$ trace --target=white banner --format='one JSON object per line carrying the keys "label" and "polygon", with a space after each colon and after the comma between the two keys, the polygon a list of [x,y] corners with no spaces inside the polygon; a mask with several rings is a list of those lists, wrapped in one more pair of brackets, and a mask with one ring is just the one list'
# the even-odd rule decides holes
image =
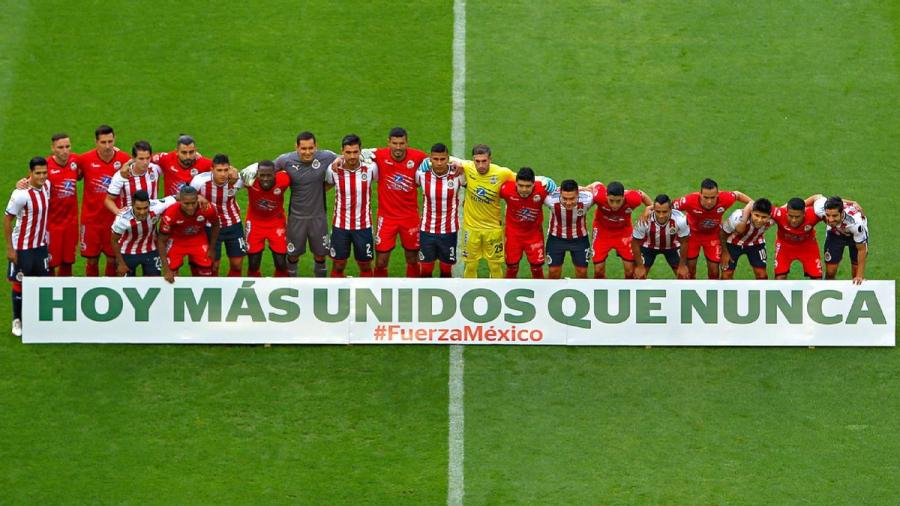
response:
{"label": "white banner", "polygon": [[895,281],[868,281],[858,286],[846,281],[763,281],[485,280],[451,279],[179,278],[171,285],[158,278],[24,278],[23,343],[72,343],[414,344],[589,345],[792,346],[895,346],[896,323]]}

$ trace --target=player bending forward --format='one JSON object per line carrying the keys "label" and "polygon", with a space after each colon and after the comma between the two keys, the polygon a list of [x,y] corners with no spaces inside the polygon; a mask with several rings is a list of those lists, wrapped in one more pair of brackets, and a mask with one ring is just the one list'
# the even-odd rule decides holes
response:
{"label": "player bending forward", "polygon": [[745,254],[757,279],[767,279],[767,258],[765,234],[768,229],[776,223],[771,219],[772,203],[767,199],[761,198],[746,206],[742,209],[735,210],[721,225],[720,238],[721,243],[725,245],[721,255],[722,279],[733,279],[738,259]]}
{"label": "player bending forward", "polygon": [[[215,206],[211,205],[203,209],[199,206],[197,189],[192,186],[184,186],[179,193],[179,205],[170,207],[163,213],[157,238],[157,250],[166,253],[166,258],[163,263],[163,275],[167,282],[172,283],[186,256],[188,257],[192,276],[212,277],[212,267],[215,256],[213,248],[217,242],[219,231],[219,218]],[[206,233],[206,225],[210,223],[210,233]]]}
{"label": "player bending forward", "polygon": [[856,284],[861,284],[864,279],[864,272],[868,250],[868,232],[867,219],[861,208],[853,202],[845,201],[838,196],[826,197],[817,194],[813,205],[814,212],[827,224],[826,238],[824,245],[824,257],[826,265],[825,275],[826,279],[835,279],[845,248],[849,250],[852,280]]}
{"label": "player bending forward", "polygon": [[117,262],[117,273],[122,276],[135,276],[139,265],[144,276],[161,276],[161,262],[157,246],[156,226],[164,212],[170,207],[177,203],[176,197],[171,196],[161,200],[151,200],[150,195],[146,190],[138,190],[131,195],[132,205],[124,209],[117,216],[112,225],[111,239]]}
{"label": "player bending forward", "polygon": [[652,215],[648,218],[640,221],[634,226],[632,238],[632,248],[636,263],[634,273],[634,279],[646,279],[650,269],[658,255],[662,254],[678,279],[688,279],[689,271],[686,263],[691,231],[686,218],[682,212],[673,209],[671,200],[667,194],[659,194],[653,201]]}

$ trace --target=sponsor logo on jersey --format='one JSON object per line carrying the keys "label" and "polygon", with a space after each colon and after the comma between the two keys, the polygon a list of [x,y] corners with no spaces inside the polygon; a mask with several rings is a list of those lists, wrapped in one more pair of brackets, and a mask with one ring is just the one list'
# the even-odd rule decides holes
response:
{"label": "sponsor logo on jersey", "polygon": [[91,167],[95,168],[99,168],[100,166],[100,164],[95,163],[91,163]]}

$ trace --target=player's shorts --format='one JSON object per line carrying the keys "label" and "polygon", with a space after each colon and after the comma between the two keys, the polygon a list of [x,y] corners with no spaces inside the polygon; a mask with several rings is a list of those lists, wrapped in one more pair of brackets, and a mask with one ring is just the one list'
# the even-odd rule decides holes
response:
{"label": "player's shorts", "polygon": [[152,276],[150,277],[160,276],[161,272],[161,260],[157,251],[138,254],[121,254],[124,260],[129,269],[128,277],[133,277],[137,276],[137,267],[140,266],[143,276]]}
{"label": "player's shorts", "polygon": [[730,255],[730,261],[726,268],[729,271],[735,271],[738,260],[742,255],[746,255],[749,262],[752,267],[765,269],[767,266],[767,257],[766,244],[762,244],[747,246],[738,246],[731,243],[725,243]]}
{"label": "player's shorts", "polygon": [[800,261],[806,276],[817,279],[822,278],[822,269],[817,241],[813,240],[810,240],[799,243],[789,243],[781,241],[776,241],[775,250],[776,255],[775,260],[774,272],[776,276],[785,275],[789,273],[793,261]]}
{"label": "player's shorts", "polygon": [[828,230],[824,244],[824,259],[826,264],[839,264],[843,257],[844,249],[848,247],[851,265],[857,265],[858,261],[858,255],[857,244],[852,237],[835,233]]}
{"label": "player's shorts", "polygon": [[378,252],[387,252],[393,250],[396,244],[396,238],[399,234],[402,247],[406,250],[418,250],[420,245],[419,222],[419,217],[415,216],[409,219],[399,220],[378,216],[376,224],[375,249]]}
{"label": "player's shorts", "polygon": [[[241,222],[220,228],[215,248],[215,259],[219,260],[221,257],[222,246],[224,243],[226,254],[229,258],[242,257],[246,255],[247,249],[247,245],[244,234],[243,226]],[[210,228],[206,228],[207,237],[209,237],[211,230]]]}
{"label": "player's shorts", "polygon": [[336,260],[345,260],[349,258],[351,245],[352,243],[355,260],[360,262],[372,260],[374,241],[371,228],[355,230],[351,230],[335,227],[333,227],[330,242],[330,256]]}
{"label": "player's shorts", "polygon": [[595,227],[593,230],[593,263],[602,263],[606,261],[610,252],[614,250],[620,259],[624,261],[633,262],[634,258],[632,250],[632,239],[633,229],[630,227],[624,227],[620,229],[602,229]]}
{"label": "player's shorts", "polygon": [[547,241],[546,250],[547,263],[554,268],[563,264],[566,252],[570,253],[573,264],[577,267],[587,267],[591,254],[590,242],[587,236],[579,238],[567,239],[562,239],[549,234]]}
{"label": "player's shorts", "polygon": [[77,221],[59,224],[54,224],[48,223],[48,231],[49,239],[48,244],[50,259],[50,268],[54,268],[64,263],[70,264],[75,262],[75,254],[79,241],[79,229]]}
{"label": "player's shorts", "polygon": [[438,234],[420,231],[419,261],[429,263],[433,262],[436,260],[446,264],[456,264],[456,257],[457,243],[458,237],[456,232],[443,234]]}
{"label": "player's shorts", "polygon": [[246,222],[246,232],[247,254],[256,254],[262,252],[265,247],[267,241],[272,252],[279,254],[285,254],[287,251],[286,227],[284,222],[270,222],[258,220],[252,220],[248,219]]}
{"label": "player's shorts", "polygon": [[717,263],[721,262],[721,257],[722,247],[720,237],[711,235],[710,236],[696,235],[692,234],[688,243],[688,260],[695,260],[699,257],[701,248],[707,261]]}
{"label": "player's shorts", "polygon": [[679,248],[661,249],[653,249],[641,246],[640,250],[642,259],[645,266],[648,270],[651,268],[654,263],[657,256],[662,254],[671,268],[675,270],[678,266],[680,258]]}
{"label": "player's shorts", "polygon": [[303,255],[306,251],[308,242],[310,250],[314,256],[325,256],[329,255],[329,247],[328,226],[327,219],[324,214],[310,218],[303,218],[289,217],[287,225],[287,244],[286,248],[288,255],[295,256]]}
{"label": "player's shorts", "polygon": [[46,245],[41,247],[22,250],[16,250],[17,258],[17,263],[9,262],[8,269],[8,279],[13,282],[21,282],[24,276],[35,276],[40,277],[49,275],[49,251]]}
{"label": "player's shorts", "polygon": [[545,261],[545,251],[542,231],[538,231],[533,234],[520,234],[510,233],[507,227],[507,232],[505,248],[505,259],[506,263],[511,265],[520,263],[523,253],[530,265],[542,265]]}
{"label": "player's shorts", "polygon": [[504,258],[503,229],[489,230],[468,230],[464,228],[463,235],[462,256],[465,262],[476,262],[483,258],[489,262],[503,262]]}
{"label": "player's shorts", "polygon": [[101,253],[110,257],[116,256],[111,242],[111,225],[103,225],[99,226],[93,225],[89,225],[82,223],[80,230],[80,248],[81,256],[87,258],[92,258],[99,257]]}
{"label": "player's shorts", "polygon": [[190,265],[198,267],[212,267],[212,261],[208,256],[209,248],[208,243],[200,243],[196,242],[190,243],[175,243],[170,240],[166,255],[169,268],[176,272],[183,264],[184,257],[187,256]]}

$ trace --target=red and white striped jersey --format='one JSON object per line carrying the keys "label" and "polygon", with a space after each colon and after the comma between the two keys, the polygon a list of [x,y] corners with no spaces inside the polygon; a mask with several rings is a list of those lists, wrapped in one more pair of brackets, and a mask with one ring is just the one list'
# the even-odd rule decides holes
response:
{"label": "red and white striped jersey", "polygon": [[161,216],[169,206],[177,204],[175,198],[170,196],[160,200],[151,200],[148,216],[140,221],[136,219],[131,207],[124,208],[112,224],[112,231],[120,236],[119,243],[121,254],[142,254],[156,251],[156,226]]}
{"label": "red and white striped jersey", "polygon": [[6,214],[17,218],[12,234],[12,243],[16,250],[26,250],[41,247],[47,245],[47,225],[49,213],[49,202],[51,185],[49,181],[45,181],[44,185],[40,188],[17,189],[13,191],[10,199],[6,208]]}
{"label": "red and white striped jersey", "polygon": [[205,198],[216,208],[220,222],[220,226],[224,228],[241,222],[241,210],[235,199],[236,192],[243,187],[243,181],[239,177],[235,183],[226,182],[224,185],[216,185],[212,178],[213,176],[211,172],[208,172],[199,174],[193,178],[190,184]]}
{"label": "red and white striped jersey", "polygon": [[743,209],[735,209],[727,219],[722,222],[721,228],[726,234],[730,234],[727,239],[727,242],[736,246],[753,246],[765,244],[765,232],[775,223],[771,218],[767,220],[765,225],[761,228],[757,228],[753,225],[752,220],[748,220],[746,229],[743,234],[737,234],[736,229],[737,225],[741,223],[743,216]]}
{"label": "red and white striped jersey", "polygon": [[158,195],[158,184],[163,172],[161,167],[155,164],[151,163],[145,173],[140,175],[134,175],[132,172],[128,178],[122,177],[120,172],[117,172],[113,175],[107,191],[109,195],[116,197],[117,206],[120,208],[131,206],[133,194],[140,190],[146,190],[152,200]]}
{"label": "red and white striped jersey", "polygon": [[335,202],[333,216],[333,226],[347,230],[356,230],[371,228],[371,211],[370,207],[371,183],[377,178],[378,172],[377,167],[374,163],[362,162],[357,170],[333,169],[333,164],[328,167],[326,175],[326,182],[335,186]]}
{"label": "red and white striped jersey", "polygon": [[[840,224],[834,227],[828,224],[826,230],[836,234],[845,236],[852,237],[856,243],[867,243],[868,235],[867,218],[859,207],[852,204],[844,203],[843,210],[843,216]],[[817,216],[823,221],[825,221],[825,212],[824,205],[827,199],[821,198],[815,201],[812,206]]]}
{"label": "red and white striped jersey", "polygon": [[416,185],[422,189],[423,197],[423,209],[420,230],[426,232],[436,234],[445,234],[457,232],[459,227],[459,194],[461,187],[465,185],[465,177],[463,173],[454,176],[449,172],[441,176],[436,175],[433,171],[429,170],[425,172],[417,172],[415,176]]}
{"label": "red and white striped jersey", "polygon": [[543,204],[550,208],[551,219],[548,234],[561,239],[575,239],[587,236],[586,217],[588,211],[594,203],[593,194],[588,191],[579,191],[577,203],[572,210],[567,210],[561,203],[561,193],[557,190],[546,197]]}
{"label": "red and white striped jersey", "polygon": [[685,214],[677,210],[672,210],[672,214],[666,223],[661,224],[656,220],[655,216],[651,216],[649,220],[640,220],[634,226],[632,237],[638,240],[643,240],[642,246],[654,250],[664,250],[676,248],[680,247],[680,239],[689,236],[691,232]]}

